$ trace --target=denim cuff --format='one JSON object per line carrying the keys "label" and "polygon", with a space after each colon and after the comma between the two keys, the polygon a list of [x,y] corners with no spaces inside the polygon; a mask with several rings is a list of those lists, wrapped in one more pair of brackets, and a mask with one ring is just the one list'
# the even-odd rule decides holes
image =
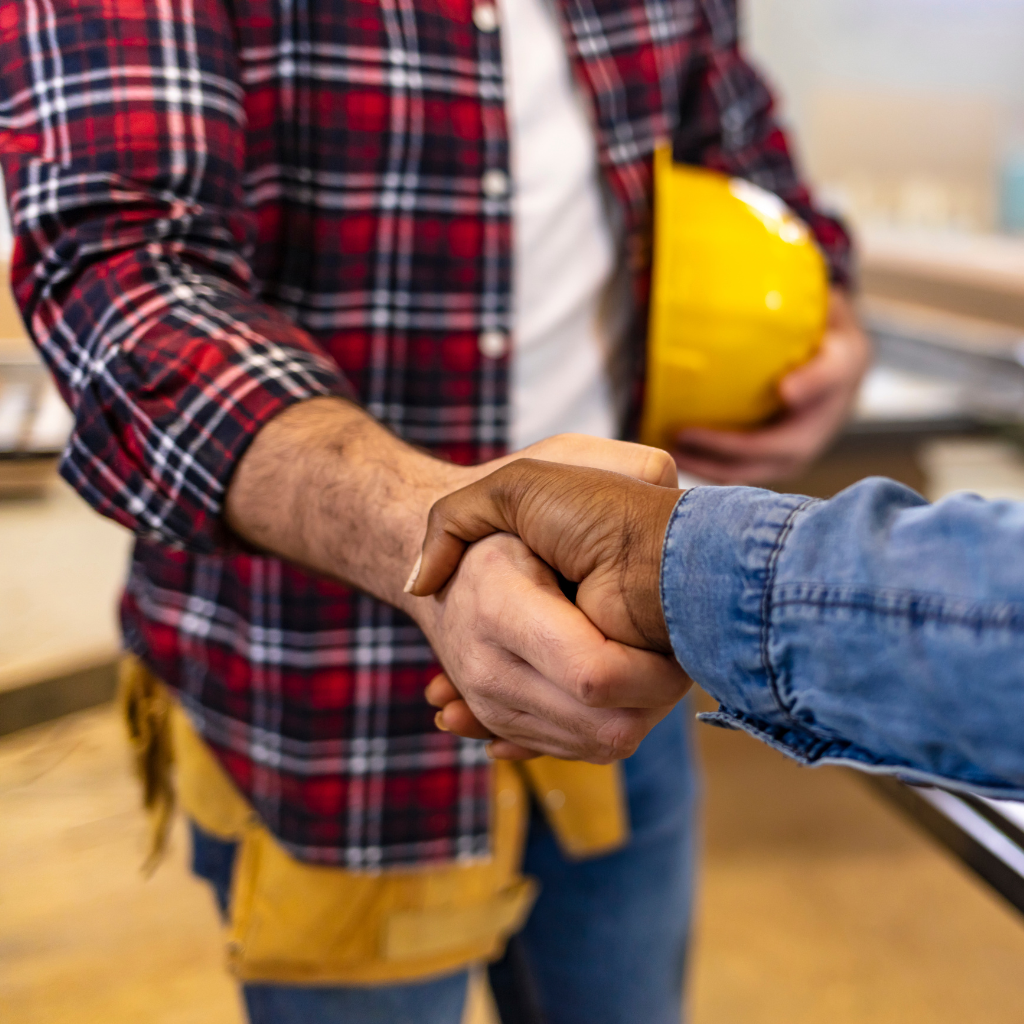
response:
{"label": "denim cuff", "polygon": [[892,757],[882,757],[856,744],[842,740],[821,738],[794,721],[787,725],[761,720],[720,705],[718,712],[698,714],[697,719],[705,724],[744,732],[804,766],[819,767],[830,765],[847,767],[870,774],[894,777],[911,785],[927,785],[999,800],[1024,801],[1024,788],[981,770],[970,771],[961,779],[945,773],[921,769],[906,761]]}
{"label": "denim cuff", "polygon": [[703,688],[726,706],[758,719],[795,727],[776,691],[767,655],[769,598],[775,565],[795,517],[815,499],[743,487],[697,487],[686,492],[672,513],[664,541],[661,570],[662,605],[675,654],[683,668]]}
{"label": "denim cuff", "polygon": [[[978,757],[976,747],[956,739],[956,731],[921,722],[925,696],[934,704],[944,693],[927,691],[905,667],[900,688],[894,691],[891,677],[879,676],[879,686],[839,686],[807,676],[808,662],[788,666],[789,685],[782,691],[778,682],[779,663],[771,658],[769,628],[778,603],[780,557],[787,551],[786,575],[792,577],[792,557],[786,544],[794,531],[800,536],[793,552],[808,551],[806,527],[822,504],[814,499],[747,488],[699,488],[686,492],[674,510],[665,534],[661,570],[662,604],[673,647],[680,664],[701,687],[719,702],[719,711],[699,717],[709,724],[742,730],[805,765],[835,764],[1001,799],[1024,800],[1020,773],[992,768],[1002,762]],[[868,481],[846,499],[877,504],[879,483]],[[853,517],[833,500],[830,506],[849,532]],[[893,645],[892,635],[873,622],[880,644]],[[835,641],[852,649],[848,622]],[[890,728],[869,727],[877,718],[890,723]],[[820,530],[835,530],[835,522],[817,524]],[[801,619],[796,627],[806,633],[811,626]],[[913,728],[900,730],[900,722],[910,722]],[[1000,749],[998,728],[992,741]],[[779,656],[777,635],[773,652]]]}

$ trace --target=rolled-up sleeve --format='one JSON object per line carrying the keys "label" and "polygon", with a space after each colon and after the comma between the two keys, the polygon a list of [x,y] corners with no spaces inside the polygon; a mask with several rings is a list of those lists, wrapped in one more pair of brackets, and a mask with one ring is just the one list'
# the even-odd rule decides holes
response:
{"label": "rolled-up sleeve", "polygon": [[221,539],[220,515],[231,474],[254,435],[283,408],[313,396],[350,394],[340,373],[308,334],[253,296],[248,256],[255,230],[242,193],[245,113],[231,25],[221,0],[135,0],[39,4],[27,1],[5,5],[0,23],[0,145],[15,241],[12,274],[15,296],[31,334],[75,416],[75,428],[62,462],[61,473],[95,508],[143,536],[199,551],[215,550]]}
{"label": "rolled-up sleeve", "polygon": [[719,712],[704,717],[715,724],[744,729],[806,764],[839,763],[1006,798],[1024,799],[1024,505],[957,495],[934,505],[892,480],[865,480],[827,502],[747,488],[697,488],[686,493],[675,510],[665,538],[662,569],[662,602],[677,658],[695,680],[720,702]]}

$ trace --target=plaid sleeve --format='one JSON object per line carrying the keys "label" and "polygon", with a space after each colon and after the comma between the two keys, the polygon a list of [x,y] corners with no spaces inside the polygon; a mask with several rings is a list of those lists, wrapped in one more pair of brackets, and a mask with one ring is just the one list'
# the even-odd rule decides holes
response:
{"label": "plaid sleeve", "polygon": [[20,0],[0,7],[0,148],[15,239],[12,273],[15,295],[27,325],[75,415],[75,428],[62,462],[62,474],[95,508],[142,535],[202,552],[214,550],[220,541],[220,513],[233,468],[260,427],[288,405],[318,395],[347,394],[346,381],[311,338],[279,313],[252,297],[248,256],[254,232],[242,195],[245,114],[231,24],[220,0]]}
{"label": "plaid sleeve", "polygon": [[701,23],[683,83],[678,127],[672,141],[676,161],[713,168],[746,179],[780,196],[808,223],[826,257],[833,282],[846,287],[852,283],[853,257],[850,235],[841,221],[822,212],[815,204],[809,190],[799,176],[785,135],[774,116],[773,96],[756,70],[747,61],[739,48],[737,0],[700,0]]}

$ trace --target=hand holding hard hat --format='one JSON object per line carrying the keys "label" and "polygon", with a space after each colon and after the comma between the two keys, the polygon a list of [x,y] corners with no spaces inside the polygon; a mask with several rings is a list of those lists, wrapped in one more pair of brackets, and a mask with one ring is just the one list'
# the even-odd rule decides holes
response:
{"label": "hand holding hard hat", "polygon": [[818,454],[845,418],[868,360],[868,345],[844,292],[829,290],[825,263],[807,227],[778,197],[747,182],[711,171],[674,164],[666,146],[655,155],[655,246],[647,388],[641,435],[644,442],[673,450],[680,468],[718,482],[752,482],[791,475]]}

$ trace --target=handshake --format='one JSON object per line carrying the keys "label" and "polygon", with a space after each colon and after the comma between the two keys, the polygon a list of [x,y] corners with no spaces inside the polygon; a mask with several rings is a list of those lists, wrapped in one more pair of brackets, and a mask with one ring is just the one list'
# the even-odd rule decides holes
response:
{"label": "handshake", "polygon": [[[691,682],[675,660],[662,606],[660,584],[663,538],[680,495],[673,462],[666,455],[658,485],[611,472],[523,458],[436,502],[431,509],[421,555],[405,588],[413,596],[443,603],[462,573],[474,579],[456,592],[476,595],[480,615],[503,620],[503,629],[517,635],[517,659],[507,673],[453,672],[451,665],[427,687],[427,700],[438,708],[437,727],[468,738],[492,739],[491,754],[500,758],[526,758],[539,754],[604,763],[631,755],[644,737],[688,691]],[[564,580],[576,586],[574,603],[565,594]]]}

